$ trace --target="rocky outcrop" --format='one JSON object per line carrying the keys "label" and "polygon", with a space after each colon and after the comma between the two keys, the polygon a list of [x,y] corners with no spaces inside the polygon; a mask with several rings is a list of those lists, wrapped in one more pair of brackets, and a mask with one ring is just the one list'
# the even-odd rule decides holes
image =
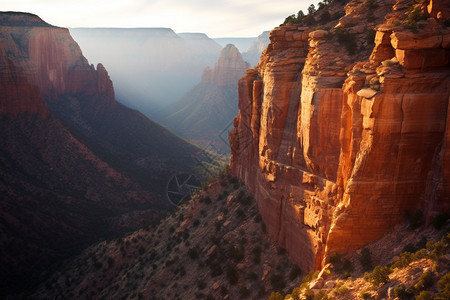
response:
{"label": "rocky outcrop", "polygon": [[[327,24],[335,29],[312,31],[303,25],[278,27],[270,33],[271,42],[256,68],[248,71],[239,82],[239,114],[230,133],[232,172],[243,180],[256,198],[269,234],[306,270],[321,267],[331,253],[352,251],[382,236],[385,232],[404,219],[406,214],[421,210],[429,219],[438,213],[448,211],[450,190],[448,183],[448,112],[450,91],[449,52],[446,37],[450,31],[433,18],[418,22],[417,32],[413,32],[404,25],[398,26],[411,6],[387,1],[379,2],[377,10],[371,11],[360,1],[351,1],[345,7],[346,15]],[[366,39],[371,28],[376,27],[375,45]],[[372,19],[365,24],[350,20],[359,20],[370,13]],[[332,12],[338,11],[339,4],[335,3],[328,8]]]}
{"label": "rocky outcrop", "polygon": [[223,48],[221,52],[218,60],[215,65],[214,69],[211,70],[209,67],[206,67],[202,75],[202,82],[207,83],[212,83],[218,86],[224,86],[235,85],[249,67],[248,63],[244,61],[241,54],[237,48],[233,44],[229,44]]}
{"label": "rocky outcrop", "polygon": [[229,148],[227,144],[227,130],[238,111],[238,105],[237,84],[239,79],[244,75],[246,70],[249,66],[243,59],[238,49],[234,45],[230,44],[222,49],[220,56],[215,65],[214,69],[206,67],[203,73],[201,82],[194,87],[175,103],[167,107],[161,114],[159,121],[167,126],[181,136],[212,151],[223,153],[229,153]]}
{"label": "rocky outcrop", "polygon": [[47,100],[55,101],[61,94],[82,93],[88,96],[97,95],[102,95],[114,101],[114,92],[112,83],[104,67],[100,63],[96,71],[93,66],[88,64],[79,47],[70,35],[68,29],[49,26],[33,26],[17,25],[15,19],[22,19],[24,15],[7,13],[2,13],[2,31],[0,37],[0,42],[8,51],[8,57],[20,68],[24,70],[29,78],[30,83],[39,87],[43,97]]}
{"label": "rocky outcrop", "polygon": [[251,66],[255,66],[258,63],[262,53],[267,47],[270,42],[269,35],[270,31],[265,31],[259,35],[242,54],[245,61],[249,62]]}

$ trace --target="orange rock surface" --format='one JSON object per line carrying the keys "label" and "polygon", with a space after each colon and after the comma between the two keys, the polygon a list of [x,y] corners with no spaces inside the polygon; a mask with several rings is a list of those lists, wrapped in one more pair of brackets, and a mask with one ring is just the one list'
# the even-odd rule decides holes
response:
{"label": "orange rock surface", "polygon": [[[449,116],[450,84],[449,47],[445,40],[450,30],[432,18],[422,21],[426,25],[415,33],[402,26],[394,27],[392,18],[403,16],[407,8],[401,8],[399,3],[384,1],[377,22],[387,22],[376,26],[375,42],[369,48],[364,33],[372,25],[346,25],[345,30],[355,41],[358,51],[352,53],[339,43],[335,31],[313,31],[301,26],[284,26],[274,29],[270,35],[271,42],[256,68],[248,71],[239,83],[239,112],[229,137],[232,152],[231,165],[233,173],[242,179],[256,198],[269,235],[288,251],[303,270],[322,267],[331,253],[353,251],[378,238],[395,225],[404,220],[406,214],[422,210],[429,221],[437,213],[449,211],[450,194],[448,165],[450,161],[449,146]],[[346,5],[346,20],[359,18],[368,9],[356,0]],[[393,13],[392,4],[396,4],[395,13],[385,19],[386,14]]]}

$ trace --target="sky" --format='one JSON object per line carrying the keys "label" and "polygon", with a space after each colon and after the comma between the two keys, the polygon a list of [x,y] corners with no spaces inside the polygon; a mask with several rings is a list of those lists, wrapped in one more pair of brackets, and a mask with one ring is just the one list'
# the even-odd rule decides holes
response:
{"label": "sky", "polygon": [[301,9],[305,12],[311,3],[317,4],[318,1],[309,0],[161,0],[0,0],[0,10],[5,11],[18,11],[34,13],[50,24],[62,27],[123,27],[127,28],[140,27],[168,27],[179,33],[184,32],[202,32],[213,38],[220,37],[254,37],[266,30],[270,30],[282,23],[288,15],[295,14]]}

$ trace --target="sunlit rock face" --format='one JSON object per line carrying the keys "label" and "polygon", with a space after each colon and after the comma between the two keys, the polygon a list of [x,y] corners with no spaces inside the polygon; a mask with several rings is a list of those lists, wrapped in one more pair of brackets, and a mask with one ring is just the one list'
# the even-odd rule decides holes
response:
{"label": "sunlit rock face", "polygon": [[[394,1],[383,1],[375,12],[372,23],[349,22],[367,15],[367,8],[355,0],[345,6],[346,15],[330,25],[345,23],[345,29],[355,42],[356,51],[339,42],[334,31],[314,30],[299,25],[278,27],[270,33],[270,43],[256,68],[248,71],[239,83],[239,114],[235,119],[230,141],[232,153],[231,164],[233,173],[243,180],[256,198],[268,232],[306,270],[322,266],[331,253],[353,251],[379,238],[396,224],[404,220],[406,214],[421,210],[429,221],[437,213],[449,211],[449,127],[448,118],[450,87],[448,29],[436,18],[425,19],[416,34],[403,26],[394,26],[395,21],[402,20],[407,7],[400,8]],[[374,43],[367,41],[367,30],[376,26]],[[330,11],[337,11],[336,6],[331,6]]]}

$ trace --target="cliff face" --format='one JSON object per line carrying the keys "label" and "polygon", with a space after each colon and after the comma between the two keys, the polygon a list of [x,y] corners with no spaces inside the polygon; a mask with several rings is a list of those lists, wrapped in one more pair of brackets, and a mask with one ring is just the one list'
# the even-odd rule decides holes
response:
{"label": "cliff face", "polygon": [[70,93],[82,93],[86,95],[103,95],[112,100],[114,99],[114,92],[111,80],[103,66],[99,64],[96,71],[83,56],[80,48],[70,36],[68,29],[49,26],[15,25],[14,16],[18,19],[24,17],[20,15],[8,15],[4,12],[2,19],[7,15],[4,24],[1,29],[0,42],[8,51],[8,56],[18,67],[23,69],[32,84],[39,87],[44,98],[55,101],[59,95]]}
{"label": "cliff face", "polygon": [[14,116],[26,112],[32,114],[37,114],[44,118],[48,116],[49,112],[45,104],[40,97],[40,92],[37,86],[31,85],[25,73],[16,67],[10,59],[8,59],[4,48],[1,44],[0,47],[0,115],[9,114]]}
{"label": "cliff face", "polygon": [[[332,30],[311,31],[307,26],[285,26],[274,29],[270,35],[271,42],[256,68],[248,71],[239,83],[239,114],[230,135],[232,171],[245,182],[256,198],[269,234],[282,245],[305,270],[320,267],[331,253],[351,251],[381,237],[385,232],[404,219],[406,213],[422,210],[429,219],[438,212],[448,211],[450,188],[448,184],[448,115],[450,90],[448,29],[439,18],[430,18],[418,22],[418,29],[411,31],[401,24],[412,4],[402,2],[380,1],[376,9],[367,8],[363,1],[351,1],[345,7],[345,15],[338,20],[325,24],[337,27]],[[328,7],[332,19],[342,8],[336,3]],[[375,44],[369,37],[370,29],[376,27]],[[440,1],[433,1],[436,8]]]}

